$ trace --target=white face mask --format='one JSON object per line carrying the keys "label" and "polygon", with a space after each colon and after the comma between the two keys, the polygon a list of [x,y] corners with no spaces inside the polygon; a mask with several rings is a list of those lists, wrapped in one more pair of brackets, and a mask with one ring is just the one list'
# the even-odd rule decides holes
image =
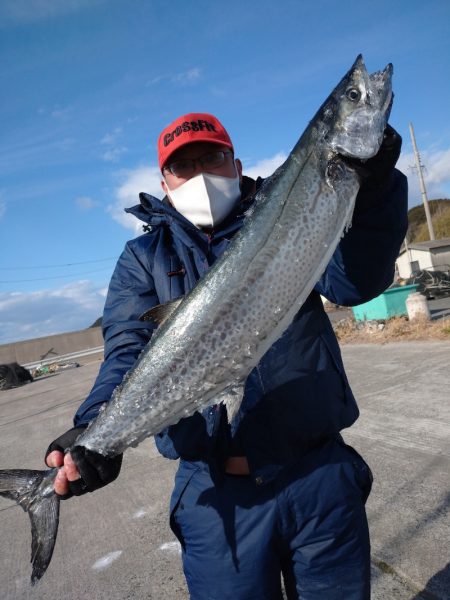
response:
{"label": "white face mask", "polygon": [[232,178],[204,173],[202,173],[190,179],[174,190],[168,190],[168,195],[177,211],[199,228],[204,227],[214,227],[221,222],[230,214],[241,194],[239,176]]}

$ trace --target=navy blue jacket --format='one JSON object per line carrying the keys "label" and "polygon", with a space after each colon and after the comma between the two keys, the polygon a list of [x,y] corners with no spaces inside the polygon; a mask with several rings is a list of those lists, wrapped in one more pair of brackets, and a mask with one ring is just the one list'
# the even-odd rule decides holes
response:
{"label": "navy blue jacket", "polygon": [[[282,468],[324,439],[337,434],[356,420],[358,409],[346,377],[337,341],[319,295],[339,305],[348,306],[360,304],[378,295],[392,283],[396,258],[407,229],[407,186],[405,177],[396,169],[383,189],[372,189],[358,194],[352,226],[338,246],[326,270],[289,328],[269,350],[248,378],[241,408],[231,427],[227,423],[224,407],[217,405],[181,421],[155,436],[157,447],[164,456],[174,459],[204,460],[218,468],[229,455],[247,455],[252,475],[263,481],[273,480]],[[200,231],[167,203],[146,194],[140,194],[140,204],[126,210],[146,223],[145,234],[127,243],[111,279],[103,316],[103,331],[105,343],[105,358],[92,391],[76,413],[75,426],[85,424],[96,416],[101,404],[107,401],[152,335],[152,325],[139,320],[140,315],[156,304],[162,304],[188,293],[225,249],[242,224],[253,195],[246,195],[256,184],[248,178],[244,178],[243,197],[235,212],[211,234]]]}

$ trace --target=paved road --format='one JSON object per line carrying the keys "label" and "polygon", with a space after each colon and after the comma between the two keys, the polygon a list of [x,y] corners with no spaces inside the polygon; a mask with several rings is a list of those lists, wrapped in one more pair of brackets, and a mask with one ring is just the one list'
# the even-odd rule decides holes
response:
{"label": "paved road", "polygon": [[[449,505],[450,428],[449,389],[450,343],[428,343],[344,346],[343,352],[349,376],[361,409],[361,419],[344,435],[368,460],[375,474],[375,484],[368,502],[373,554],[373,600],[450,599],[450,579],[448,552],[450,538]],[[126,453],[120,478],[110,486],[81,498],[74,498],[62,504],[60,532],[51,565],[43,580],[34,588],[29,588],[29,567],[30,537],[28,519],[21,510],[5,499],[0,499],[0,586],[2,599],[63,600],[187,600],[177,545],[167,523],[167,506],[176,464],[159,457],[150,440]],[[19,389],[0,392],[0,467],[5,468],[24,467],[41,468],[43,452],[48,442],[70,425],[71,416],[90,388],[100,364],[91,364],[40,380]]]}
{"label": "paved road", "polygon": [[[401,342],[379,346],[363,345],[342,347],[348,375],[361,410],[360,420],[345,434],[345,439],[362,452],[370,464],[375,476],[373,491],[368,502],[368,514],[372,537],[372,554],[375,562],[395,571],[412,584],[412,588],[427,589],[432,597],[450,599],[450,484],[450,343],[428,342]],[[409,598],[409,596],[381,596],[379,598]]]}

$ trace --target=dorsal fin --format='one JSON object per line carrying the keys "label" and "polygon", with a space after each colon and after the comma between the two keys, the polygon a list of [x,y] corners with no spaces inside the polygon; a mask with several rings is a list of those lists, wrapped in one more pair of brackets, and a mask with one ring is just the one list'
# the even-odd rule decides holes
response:
{"label": "dorsal fin", "polygon": [[153,307],[141,315],[139,318],[140,321],[151,321],[156,324],[160,325],[166,321],[180,304],[183,300],[184,296],[164,304],[160,304]]}

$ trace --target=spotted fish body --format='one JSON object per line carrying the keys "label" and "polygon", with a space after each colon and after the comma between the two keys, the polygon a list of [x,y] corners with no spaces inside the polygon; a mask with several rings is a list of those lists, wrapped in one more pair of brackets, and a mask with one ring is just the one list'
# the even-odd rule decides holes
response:
{"label": "spotted fish body", "polygon": [[357,177],[352,172],[342,169],[338,195],[318,173],[317,164],[321,156],[310,155],[304,163],[302,178],[298,177],[299,155],[292,154],[275,178],[268,182],[258,196],[255,209],[228,250],[155,335],[140,357],[138,363],[89,429],[78,439],[77,444],[107,455],[117,454],[147,437],[209,405],[224,400],[226,404],[234,398],[240,399],[245,379],[264,354],[289,325],[323,271],[333,252],[345,226],[349,224],[358,187]]}
{"label": "spotted fish body", "polygon": [[[246,378],[265,353],[287,328],[324,270],[346,228],[350,225],[360,181],[348,158],[365,160],[376,154],[381,144],[392,100],[391,82],[392,66],[388,65],[384,71],[369,76],[360,55],[352,67],[321,107],[282,166],[265,181],[243,226],[222,256],[156,332],[130,372],[97,417],[75,443],[106,456],[114,456],[185,417],[212,404],[225,402],[230,421],[240,405]],[[41,577],[50,560],[58,522],[51,535],[44,535],[39,527],[34,527],[33,540],[42,547],[33,560],[33,579]],[[21,474],[21,490],[24,486],[24,470],[8,477],[0,470],[0,493],[17,500],[20,495],[12,486],[12,481]],[[48,492],[48,483],[55,477],[56,469],[41,475],[44,483],[33,480],[34,489],[46,489],[41,499],[55,512],[55,495]],[[18,500],[29,513],[38,505],[41,514],[44,509],[29,490],[26,502]]]}

